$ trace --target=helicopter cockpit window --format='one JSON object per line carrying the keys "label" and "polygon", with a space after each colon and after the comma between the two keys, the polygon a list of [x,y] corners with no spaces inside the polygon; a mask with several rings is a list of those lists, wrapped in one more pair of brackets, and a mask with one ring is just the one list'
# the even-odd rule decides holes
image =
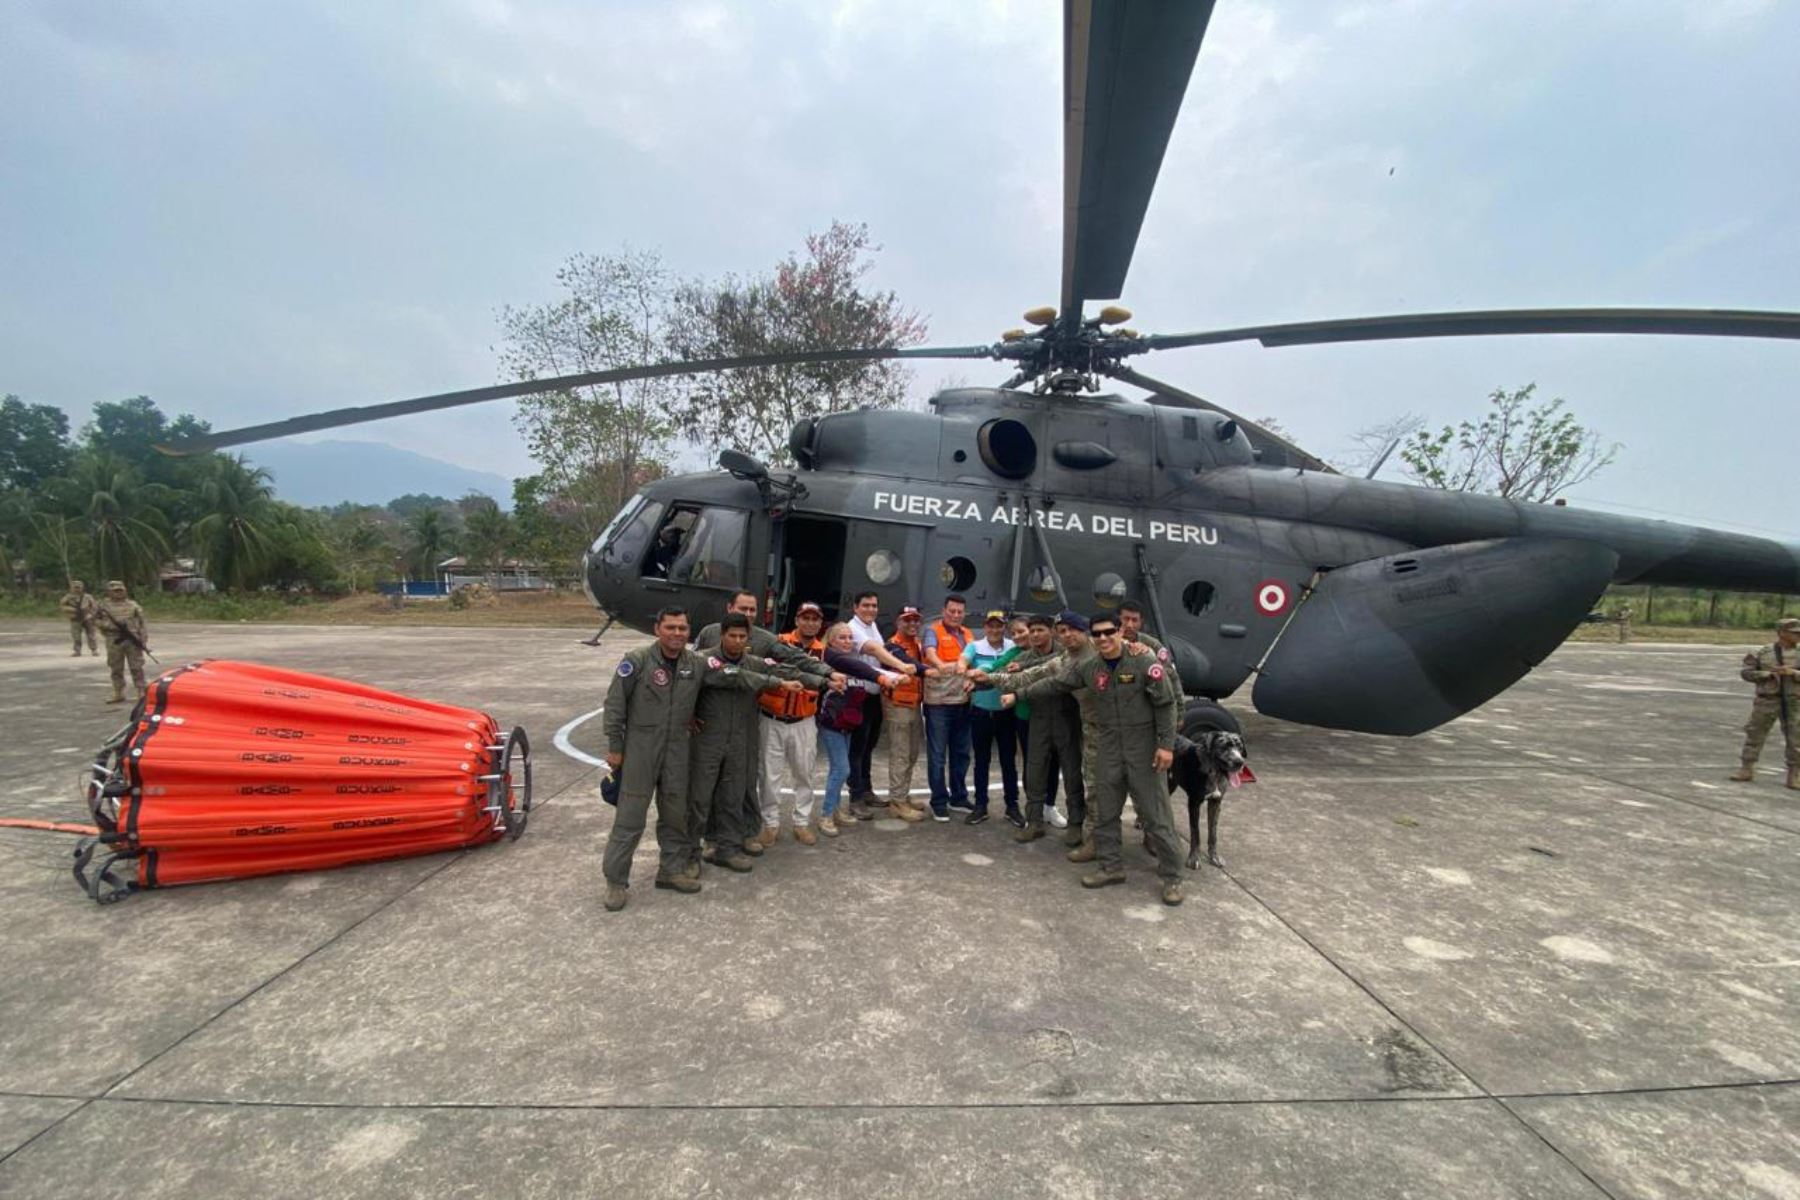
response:
{"label": "helicopter cockpit window", "polygon": [[1097,605],[1104,609],[1115,609],[1127,598],[1127,586],[1125,580],[1115,572],[1105,572],[1096,578],[1094,585],[1094,598]]}
{"label": "helicopter cockpit window", "polygon": [[[601,553],[603,562],[610,566],[631,569],[641,562],[665,507],[660,503],[634,501],[637,506],[610,541],[605,542]],[[607,536],[603,532],[601,541]]]}
{"label": "helicopter cockpit window", "polygon": [[[741,510],[721,508],[705,508],[692,515],[694,519],[676,547],[666,577],[672,582],[736,588],[742,582],[741,567],[744,555],[747,527],[747,514]],[[665,529],[675,526],[682,514],[678,512]]]}

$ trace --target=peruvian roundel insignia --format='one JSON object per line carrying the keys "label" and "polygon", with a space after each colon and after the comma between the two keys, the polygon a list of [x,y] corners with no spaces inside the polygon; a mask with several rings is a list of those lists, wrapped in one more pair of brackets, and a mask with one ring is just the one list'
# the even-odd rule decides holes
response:
{"label": "peruvian roundel insignia", "polygon": [[1096,674],[1094,684],[1096,691],[1104,691],[1108,685],[1109,679],[1108,672],[1102,671]]}
{"label": "peruvian roundel insignia", "polygon": [[634,672],[633,664],[627,659],[622,659],[618,664],[617,673],[620,677],[629,678]]}
{"label": "peruvian roundel insignia", "polygon": [[1159,661],[1165,663],[1171,661],[1171,654],[1167,647],[1163,647],[1156,652],[1156,656]]}
{"label": "peruvian roundel insignia", "polygon": [[666,669],[659,667],[653,672],[652,679],[657,686],[666,686],[670,680],[670,676]]}
{"label": "peruvian roundel insignia", "polygon": [[717,670],[721,668],[722,664],[720,659],[716,657],[709,657],[707,661],[709,668]]}
{"label": "peruvian roundel insignia", "polygon": [[1277,580],[1266,580],[1258,586],[1255,596],[1257,611],[1268,616],[1279,616],[1289,608],[1290,599],[1289,587],[1284,582]]}
{"label": "peruvian roundel insignia", "polygon": [[1152,665],[1147,672],[1148,678],[1153,681],[1160,681],[1163,677],[1163,668],[1159,665]]}

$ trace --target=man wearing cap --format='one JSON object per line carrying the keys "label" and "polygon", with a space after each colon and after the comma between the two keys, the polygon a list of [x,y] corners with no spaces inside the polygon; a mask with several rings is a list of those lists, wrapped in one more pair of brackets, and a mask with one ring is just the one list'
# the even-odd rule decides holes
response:
{"label": "man wearing cap", "polygon": [[1740,768],[1728,777],[1734,781],[1748,782],[1754,779],[1755,766],[1771,726],[1778,726],[1783,736],[1786,760],[1786,788],[1800,790],[1800,747],[1796,741],[1796,705],[1800,703],[1800,618],[1785,618],[1777,622],[1775,642],[1743,657],[1740,677],[1756,686],[1750,719],[1745,726]]}
{"label": "man wearing cap", "polygon": [[[1082,828],[1087,819],[1086,792],[1082,777],[1084,761],[1081,728],[1081,710],[1075,693],[1031,701],[1021,700],[1014,706],[1023,721],[1021,736],[1026,745],[1027,824],[1015,836],[1016,842],[1029,842],[1045,836],[1044,822],[1051,805],[1060,771],[1067,810],[1067,825],[1077,845],[1082,839]],[[1057,645],[1050,617],[1033,615],[1028,622],[1029,645],[1016,661],[1021,672],[1040,665],[1059,663],[1066,655],[1090,652],[1085,632],[1071,635],[1060,621],[1056,627],[1064,630],[1064,645]]]}
{"label": "man wearing cap", "polygon": [[[913,775],[924,745],[925,736],[922,711],[923,679],[915,675],[906,677],[883,693],[883,739],[887,747],[888,809],[890,814],[908,822],[923,821],[929,810],[927,805],[914,802],[910,797]],[[886,649],[895,659],[914,666],[920,672],[924,671],[925,657],[921,639],[923,620],[921,611],[915,605],[903,605],[899,612],[895,633],[887,640]]]}
{"label": "man wearing cap", "polygon": [[[766,848],[773,845],[780,835],[780,793],[784,782],[793,790],[792,827],[796,839],[809,846],[817,842],[811,827],[813,801],[812,778],[818,750],[817,715],[818,693],[809,689],[796,692],[763,692],[758,699],[761,710],[761,800],[759,845]],[[797,648],[823,662],[823,611],[817,603],[804,601],[796,611],[795,628],[779,637],[780,642]]]}
{"label": "man wearing cap", "polygon": [[[1017,754],[1017,721],[1012,709],[1013,700],[991,686],[979,686],[970,694],[969,723],[974,765],[973,782],[974,808],[965,821],[972,826],[986,821],[989,816],[988,784],[994,749],[999,751],[1006,819],[1018,828],[1026,825],[1018,803]],[[999,609],[985,613],[983,636],[972,641],[962,654],[963,664],[969,671],[987,673],[1001,670],[1018,654],[1018,647],[1006,635],[1007,615]]]}
{"label": "man wearing cap", "polygon": [[99,655],[95,626],[97,605],[94,597],[86,593],[83,581],[70,579],[69,590],[59,601],[59,608],[69,622],[73,647],[72,654],[78,658],[81,653],[81,645],[84,633],[91,656]]}
{"label": "man wearing cap", "polygon": [[[726,611],[743,615],[750,621],[749,653],[759,659],[768,659],[796,669],[813,681],[825,681],[835,688],[843,687],[843,677],[835,673],[797,647],[783,642],[772,632],[755,624],[759,601],[754,593],[741,590],[733,594]],[[748,748],[749,757],[741,776],[745,783],[743,803],[747,828],[756,828],[760,824],[764,801],[761,795],[761,721],[753,727],[756,731]],[[713,623],[702,629],[694,643],[695,649],[703,652],[720,646],[721,624]],[[760,838],[752,838],[744,847],[745,853],[755,856],[763,854],[764,844]]]}
{"label": "man wearing cap", "polygon": [[934,821],[948,822],[950,809],[974,811],[967,797],[966,782],[970,753],[968,682],[962,656],[971,639],[962,623],[966,605],[965,597],[955,593],[946,596],[940,618],[926,626],[920,638],[926,664],[923,700],[931,810]]}
{"label": "man wearing cap", "polygon": [[[1078,761],[1082,793],[1079,815],[1075,802],[1071,799],[1065,844],[1070,847],[1067,858],[1075,864],[1095,861],[1094,827],[1097,817],[1097,805],[1091,802],[1097,795],[1095,747],[1099,738],[1093,694],[1085,689],[1074,693],[1080,732]],[[1063,651],[1060,658],[1021,669],[1016,664],[1010,669],[1017,672],[1014,683],[1025,686],[1078,666],[1097,653],[1090,638],[1088,618],[1072,610],[1065,610],[1056,618],[1055,631]]]}
{"label": "man wearing cap", "polygon": [[113,691],[108,703],[121,703],[125,701],[124,686],[125,672],[128,665],[135,693],[140,696],[146,691],[144,657],[148,639],[143,609],[128,596],[126,586],[121,580],[110,580],[106,586],[106,594],[94,609],[99,624],[107,633],[107,660]]}
{"label": "man wearing cap", "polygon": [[1083,691],[1092,692],[1098,739],[1087,748],[1095,754],[1098,814],[1094,832],[1098,867],[1081,878],[1082,887],[1097,888],[1125,882],[1120,820],[1128,793],[1144,823],[1146,845],[1157,860],[1163,902],[1170,906],[1182,904],[1183,850],[1174,829],[1165,776],[1172,764],[1180,691],[1173,672],[1144,647],[1140,654],[1123,641],[1121,625],[1112,614],[1103,612],[1089,619],[1096,654],[1065,665],[1061,671],[1022,687],[1017,681],[1024,674],[994,677],[1001,689],[1034,700]]}

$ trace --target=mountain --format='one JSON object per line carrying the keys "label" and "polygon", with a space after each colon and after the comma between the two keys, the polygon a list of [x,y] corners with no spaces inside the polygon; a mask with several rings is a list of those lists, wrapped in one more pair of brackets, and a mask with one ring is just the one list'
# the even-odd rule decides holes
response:
{"label": "mountain", "polygon": [[381,505],[396,497],[412,493],[425,493],[456,499],[471,491],[485,493],[510,510],[512,484],[505,476],[467,468],[384,443],[334,440],[304,443],[289,440],[253,447],[244,454],[251,463],[270,470],[278,499],[306,507],[330,506],[343,502]]}

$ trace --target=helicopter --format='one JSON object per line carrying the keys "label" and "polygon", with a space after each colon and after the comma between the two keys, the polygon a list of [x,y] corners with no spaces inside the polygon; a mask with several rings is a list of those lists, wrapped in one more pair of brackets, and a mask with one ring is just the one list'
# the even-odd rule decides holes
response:
{"label": "helicopter", "polygon": [[[1346,476],[1273,430],[1133,368],[1131,360],[1150,352],[1252,341],[1269,348],[1405,338],[1607,333],[1800,339],[1800,313],[1600,307],[1424,313],[1140,335],[1122,306],[1088,307],[1121,296],[1145,213],[1215,5],[1205,2],[1064,0],[1064,226],[1060,299],[988,345],[847,347],[718,359],[659,362],[334,410],[184,440],[163,448],[176,455],[491,400],[625,381],[805,362],[962,359],[1008,363],[1013,374],[999,386],[942,390],[926,412],[861,409],[800,420],[788,440],[795,469],[778,470],[734,449],[719,454],[719,469],[658,480],[639,491],[594,539],[581,564],[588,597],[612,620],[646,631],[665,606],[712,614],[744,590],[762,598],[761,621],[783,628],[804,600],[844,613],[854,593],[875,591],[886,611],[959,593],[973,608],[1109,610],[1136,599],[1169,651],[1189,700],[1181,722],[1188,733],[1238,725],[1217,702],[1248,683],[1256,710],[1294,723],[1399,736],[1421,734],[1478,707],[1519,680],[1576,629],[1609,584],[1633,582],[1768,592],[1800,592],[1800,548],[1774,540],[1671,523]],[[1142,401],[1102,391],[1108,379],[1143,390]]]}

